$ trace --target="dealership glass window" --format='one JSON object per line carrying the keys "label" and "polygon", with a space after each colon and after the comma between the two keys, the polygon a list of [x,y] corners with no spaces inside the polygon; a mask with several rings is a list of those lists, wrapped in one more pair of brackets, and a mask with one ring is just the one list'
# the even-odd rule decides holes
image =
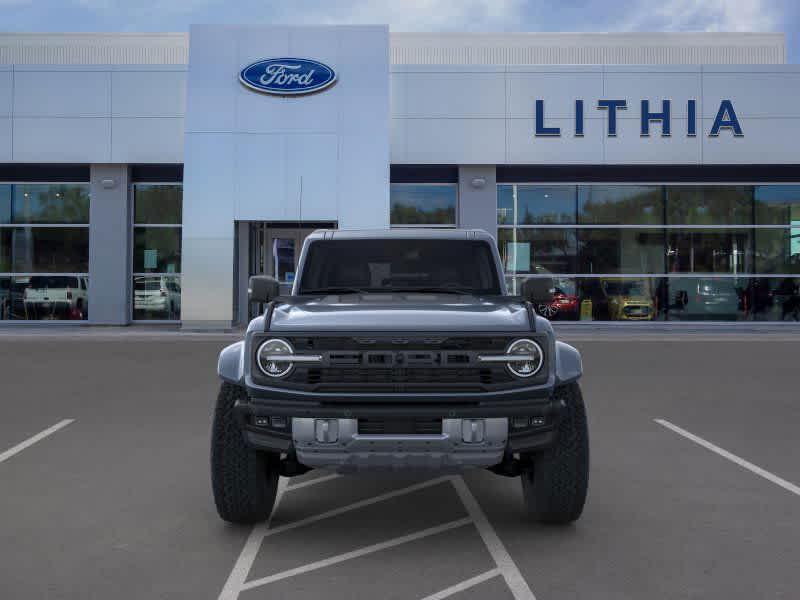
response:
{"label": "dealership glass window", "polygon": [[759,274],[791,274],[800,273],[800,221],[797,227],[787,228],[761,228],[755,229],[755,271]]}
{"label": "dealership glass window", "polygon": [[664,273],[664,235],[662,229],[578,229],[579,258],[578,265],[578,273],[600,273],[604,274],[631,273]]}
{"label": "dealership glass window", "polygon": [[574,224],[576,217],[576,186],[508,185],[498,185],[498,224],[524,225],[547,224]]}
{"label": "dealership glass window", "polygon": [[88,317],[89,221],[89,184],[22,183],[0,184],[0,320],[84,320]]}
{"label": "dealership glass window", "polygon": [[458,191],[455,183],[406,184],[392,183],[390,187],[390,222],[392,226],[416,226],[420,225],[441,226],[455,226]]}
{"label": "dealership glass window", "polygon": [[794,185],[761,185],[755,187],[754,193],[755,199],[755,225],[779,225],[792,226],[800,228],[800,186]]}
{"label": "dealership glass window", "polygon": [[749,315],[749,304],[748,297],[751,291],[751,279],[747,277],[672,277],[667,280],[666,300],[669,320],[687,321],[712,320],[734,321],[747,319]]}
{"label": "dealership glass window", "polygon": [[589,185],[587,186],[578,186],[578,216],[580,224],[615,224],[626,225],[663,224],[664,194],[662,186],[616,185]]}
{"label": "dealership glass window", "polygon": [[522,228],[517,230],[509,229],[499,229],[498,234],[498,245],[505,270],[509,274],[547,272],[554,273],[574,273],[576,266],[577,242],[575,229],[556,229]]}
{"label": "dealership glass window", "polygon": [[[510,291],[517,293],[526,277],[553,278],[553,302],[536,310],[549,318],[586,318],[606,320],[631,320],[612,309],[613,297],[622,297],[614,280],[645,281],[653,302],[653,318],[679,320],[721,319],[726,320],[793,320],[800,317],[797,283],[800,279],[800,184],[743,185],[641,185],[499,184],[497,189],[498,243]],[[545,203],[545,199],[563,198],[560,213]],[[574,193],[577,223],[569,218]]]}
{"label": "dealership glass window", "polygon": [[182,185],[175,183],[134,184],[133,193],[133,258],[132,293],[133,297],[132,316],[134,320],[163,320],[174,321],[180,319],[181,296],[181,249]]}
{"label": "dealership glass window", "polygon": [[666,187],[666,209],[668,225],[753,225],[753,186],[710,186],[672,185]]}
{"label": "dealership glass window", "polygon": [[667,236],[667,267],[670,272],[697,273],[722,273],[741,274],[753,272],[752,254],[753,229],[670,229]]}
{"label": "dealership glass window", "polygon": [[796,322],[800,321],[800,277],[779,277],[775,278],[751,278],[746,298],[747,304],[745,308],[747,318],[763,321],[787,321]]}

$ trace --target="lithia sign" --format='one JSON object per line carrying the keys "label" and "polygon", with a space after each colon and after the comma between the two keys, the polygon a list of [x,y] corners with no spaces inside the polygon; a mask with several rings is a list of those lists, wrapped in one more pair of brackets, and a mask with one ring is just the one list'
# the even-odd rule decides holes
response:
{"label": "lithia sign", "polygon": [[[649,100],[641,100],[640,119],[640,137],[649,137],[651,123],[660,123],[661,137],[670,137],[672,132],[671,125],[671,100],[664,99],[662,103],[660,112],[651,112]],[[731,100],[725,99],[720,102],[716,116],[708,133],[709,137],[718,137],[721,131],[730,131],[736,138],[744,135]],[[617,112],[628,108],[627,101],[623,99],[612,100],[600,99],[595,109],[607,112],[607,137],[617,137]],[[561,127],[546,126],[544,100],[538,98],[535,102],[535,137],[561,137]],[[689,137],[697,136],[697,100],[689,99],[686,105],[687,122],[685,135]],[[584,134],[584,101],[578,98],[575,102],[574,136],[581,138]]]}

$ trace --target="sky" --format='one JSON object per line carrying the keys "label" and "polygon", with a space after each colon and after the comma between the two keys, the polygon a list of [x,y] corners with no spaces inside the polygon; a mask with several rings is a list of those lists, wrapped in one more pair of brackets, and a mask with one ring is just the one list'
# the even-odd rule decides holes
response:
{"label": "sky", "polygon": [[658,31],[730,31],[785,32],[788,62],[800,63],[800,0],[622,0],[613,3],[606,0],[392,0],[293,0],[281,1],[249,0],[0,0],[0,31],[36,32],[91,31],[186,31],[191,23],[357,24],[388,23],[392,31],[532,31],[554,32],[589,31],[635,32]]}

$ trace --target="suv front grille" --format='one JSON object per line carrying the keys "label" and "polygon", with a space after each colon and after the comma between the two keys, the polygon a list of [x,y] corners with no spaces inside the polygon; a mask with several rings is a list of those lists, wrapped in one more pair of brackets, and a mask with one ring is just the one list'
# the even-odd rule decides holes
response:
{"label": "suv front grille", "polygon": [[297,351],[303,353],[318,353],[324,358],[320,365],[297,365],[288,378],[289,382],[306,386],[320,393],[374,392],[379,393],[423,393],[428,392],[467,393],[481,393],[491,386],[514,384],[514,379],[503,364],[478,363],[476,356],[482,352],[503,352],[512,338],[505,336],[424,336],[380,335],[372,336],[368,335],[345,337],[292,337],[288,339]]}
{"label": "suv front grille", "polygon": [[305,383],[313,385],[335,384],[339,385],[354,384],[432,384],[465,385],[469,384],[488,385],[510,381],[510,377],[504,369],[490,368],[475,369],[427,368],[340,368],[315,368],[307,369],[305,373]]}

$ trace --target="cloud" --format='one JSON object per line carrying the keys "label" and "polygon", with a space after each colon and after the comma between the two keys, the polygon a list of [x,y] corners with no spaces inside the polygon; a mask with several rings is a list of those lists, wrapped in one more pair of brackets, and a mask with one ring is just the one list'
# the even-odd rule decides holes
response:
{"label": "cloud", "polygon": [[464,31],[494,29],[516,23],[521,23],[521,14],[524,4],[522,0],[392,0],[385,2],[373,0],[356,0],[348,2],[322,2],[303,11],[302,4],[296,4],[282,14],[286,22],[297,23],[342,24],[365,24],[388,23],[392,31],[434,31],[453,30]]}
{"label": "cloud", "polygon": [[760,31],[774,31],[779,29],[782,23],[782,11],[777,4],[764,0],[663,0],[657,3],[645,1],[633,12],[632,16],[622,21],[620,29],[627,31],[726,31],[737,32]]}

